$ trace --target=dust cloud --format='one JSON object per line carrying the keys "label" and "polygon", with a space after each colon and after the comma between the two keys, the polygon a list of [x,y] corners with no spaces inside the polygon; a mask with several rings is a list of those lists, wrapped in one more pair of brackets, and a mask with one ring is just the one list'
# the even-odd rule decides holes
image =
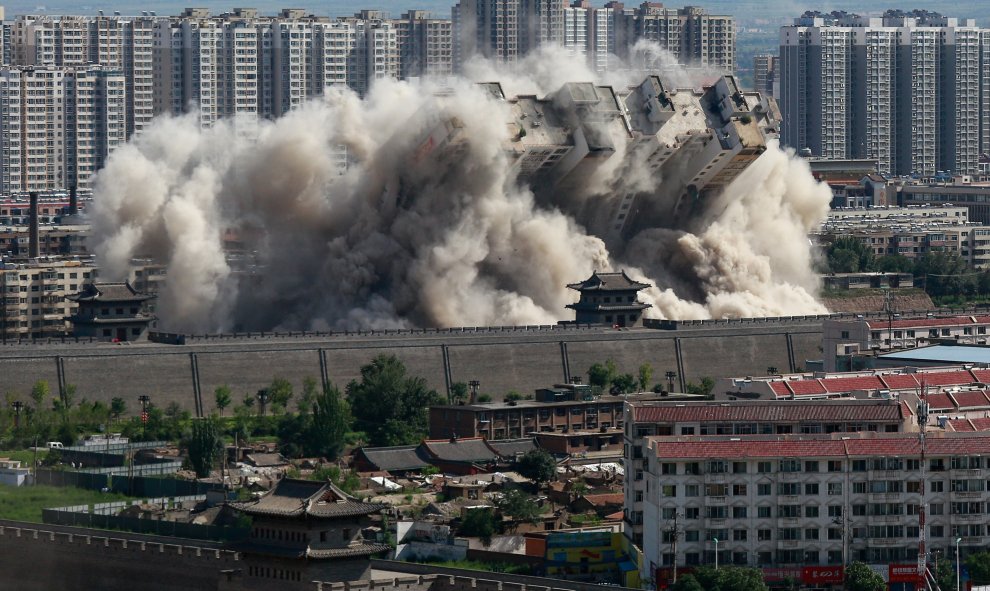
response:
{"label": "dust cloud", "polygon": [[[364,99],[338,89],[273,121],[238,115],[202,130],[194,117],[161,118],[129,144],[116,150],[96,179],[91,217],[96,251],[104,278],[126,278],[131,258],[149,256],[167,265],[167,281],[158,303],[161,328],[174,331],[296,330],[546,324],[573,317],[564,306],[577,298],[565,285],[586,278],[595,270],[620,270],[655,285],[642,296],[653,305],[647,316],[684,319],[822,313],[807,234],[826,215],[829,191],[814,181],[805,163],[773,145],[721,194],[705,202],[702,209],[621,240],[595,233],[601,204],[632,188],[664,196],[665,180],[635,167],[618,153],[591,183],[562,192],[520,182],[503,148],[510,135],[509,108],[472,81],[500,80],[508,94],[552,92],[565,82],[595,79],[595,75],[560,51],[545,50],[506,69],[475,61],[463,80],[379,81]],[[434,144],[433,130],[452,123],[459,127],[457,145]],[[642,81],[643,72],[632,68],[611,75],[607,82],[619,87]]]}

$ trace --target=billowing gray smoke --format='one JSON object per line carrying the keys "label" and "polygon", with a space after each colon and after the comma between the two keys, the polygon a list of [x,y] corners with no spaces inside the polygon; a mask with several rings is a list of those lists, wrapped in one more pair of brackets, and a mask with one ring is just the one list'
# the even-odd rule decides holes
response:
{"label": "billowing gray smoke", "polygon": [[[806,233],[825,216],[830,193],[813,181],[805,163],[773,147],[721,194],[676,227],[645,228],[619,244],[594,235],[596,204],[629,187],[661,189],[664,181],[628,167],[604,166],[594,183],[566,195],[545,196],[517,181],[502,148],[509,135],[507,106],[464,79],[442,84],[381,81],[363,101],[347,91],[335,92],[271,122],[240,116],[201,130],[193,117],[160,119],[132,143],[115,151],[97,178],[92,211],[96,249],[105,277],[125,277],[131,257],[151,256],[167,263],[167,283],[158,306],[163,325],[170,330],[192,331],[349,328],[553,323],[569,316],[564,306],[576,298],[565,286],[598,270],[623,269],[658,286],[644,296],[654,303],[652,316],[684,318],[805,314],[824,311],[813,295],[817,287]],[[537,62],[546,73],[587,81],[594,77],[555,52],[544,52],[504,75],[507,91],[549,91],[563,81],[532,75]],[[439,149],[423,139],[443,121],[461,125],[458,149]],[[225,251],[225,237],[236,237],[250,256],[233,264]]]}

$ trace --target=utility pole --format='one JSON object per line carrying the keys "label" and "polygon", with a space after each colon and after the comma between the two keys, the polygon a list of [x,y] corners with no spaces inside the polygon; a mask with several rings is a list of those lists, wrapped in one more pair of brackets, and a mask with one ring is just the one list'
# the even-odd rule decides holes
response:
{"label": "utility pole", "polygon": [[668,381],[668,392],[673,392],[674,386],[674,380],[677,376],[676,372],[669,370],[665,372],[665,376]]}
{"label": "utility pole", "polygon": [[917,419],[919,427],[920,460],[919,465],[921,477],[919,513],[919,525],[918,556],[917,561],[918,589],[923,589],[927,586],[926,541],[926,489],[927,485],[926,478],[926,431],[928,419],[929,407],[927,400],[927,384],[923,378],[921,386],[921,392],[917,406]]}
{"label": "utility pole", "polygon": [[673,520],[672,535],[672,583],[676,585],[678,572],[677,569],[677,544],[679,535],[678,522],[679,514],[675,511]]}

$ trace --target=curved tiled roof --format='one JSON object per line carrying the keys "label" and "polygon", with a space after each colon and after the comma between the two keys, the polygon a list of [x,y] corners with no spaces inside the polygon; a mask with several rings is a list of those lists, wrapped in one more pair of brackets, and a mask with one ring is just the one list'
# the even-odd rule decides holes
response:
{"label": "curved tiled roof", "polygon": [[296,517],[305,515],[321,518],[336,518],[360,516],[378,512],[386,508],[385,504],[360,502],[345,493],[331,483],[327,483],[286,478],[280,481],[274,488],[258,499],[249,501],[230,503],[233,508],[250,515],[269,516]]}
{"label": "curved tiled roof", "polygon": [[498,455],[480,436],[473,438],[463,438],[447,440],[424,440],[421,445],[422,449],[433,459],[441,461],[472,463],[483,463],[494,461]]}
{"label": "curved tiled roof", "polygon": [[422,469],[429,465],[428,458],[419,449],[418,445],[369,448],[360,448],[357,453],[380,471],[413,471]]}

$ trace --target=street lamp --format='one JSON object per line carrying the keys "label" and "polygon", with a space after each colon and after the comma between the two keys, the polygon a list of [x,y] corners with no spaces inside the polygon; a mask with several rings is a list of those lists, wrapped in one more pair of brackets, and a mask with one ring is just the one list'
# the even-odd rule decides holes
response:
{"label": "street lamp", "polygon": [[717,572],[718,569],[718,546],[719,542],[718,538],[713,538],[715,552],[714,555],[714,567]]}
{"label": "street lamp", "polygon": [[960,548],[961,537],[957,537],[955,540],[956,566],[956,591],[961,591],[960,581],[961,577]]}
{"label": "street lamp", "polygon": [[15,413],[15,429],[19,429],[19,417],[24,405],[22,401],[16,400],[11,403],[11,405]]}
{"label": "street lamp", "polygon": [[480,381],[476,380],[470,380],[468,383],[471,392],[470,403],[473,404],[477,402],[478,393],[480,385]]}
{"label": "street lamp", "polygon": [[665,372],[665,376],[668,382],[668,392],[673,392],[674,386],[674,379],[677,375],[676,372],[669,370]]}
{"label": "street lamp", "polygon": [[148,420],[148,416],[147,409],[150,402],[150,396],[146,395],[140,395],[139,400],[142,410],[141,416],[141,420],[143,425],[143,434],[142,432],[143,439],[147,439],[146,427]]}

